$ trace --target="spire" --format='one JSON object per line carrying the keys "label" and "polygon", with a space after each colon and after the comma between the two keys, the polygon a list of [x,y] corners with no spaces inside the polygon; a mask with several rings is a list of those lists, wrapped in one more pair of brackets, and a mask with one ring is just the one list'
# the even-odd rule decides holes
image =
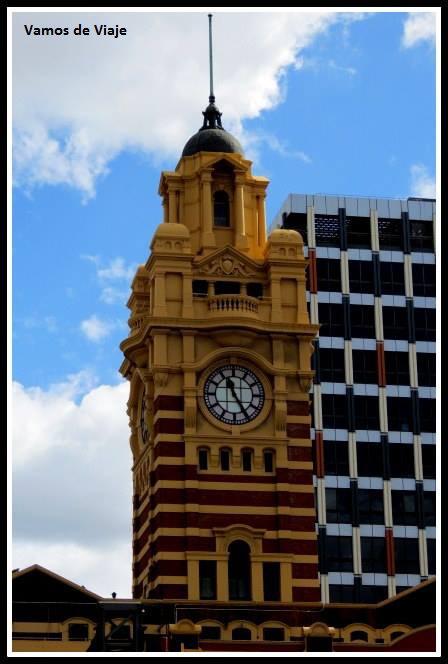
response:
{"label": "spire", "polygon": [[209,65],[210,85],[209,104],[204,112],[203,111],[204,121],[201,130],[208,129],[223,129],[221,122],[221,113],[215,104],[215,99],[213,87],[213,55],[212,32],[212,14],[208,14],[209,24]]}

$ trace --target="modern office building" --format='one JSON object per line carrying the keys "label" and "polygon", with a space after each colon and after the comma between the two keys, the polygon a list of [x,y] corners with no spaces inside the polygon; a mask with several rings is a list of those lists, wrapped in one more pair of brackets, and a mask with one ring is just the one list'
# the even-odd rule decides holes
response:
{"label": "modern office building", "polygon": [[302,235],[308,260],[307,293],[310,321],[321,326],[315,343],[312,427],[321,589],[323,602],[380,601],[435,574],[435,487],[436,459],[435,420],[436,330],[435,287],[434,200],[411,198],[404,200],[335,196],[290,194],[273,222],[273,227],[298,230]]}

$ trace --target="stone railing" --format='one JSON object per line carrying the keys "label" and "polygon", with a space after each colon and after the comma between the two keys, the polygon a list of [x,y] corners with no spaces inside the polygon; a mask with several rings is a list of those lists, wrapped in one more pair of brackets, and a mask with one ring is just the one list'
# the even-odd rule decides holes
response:
{"label": "stone railing", "polygon": [[225,314],[246,315],[258,315],[258,299],[246,295],[232,294],[227,295],[218,295],[210,296],[208,300],[209,311],[215,314]]}

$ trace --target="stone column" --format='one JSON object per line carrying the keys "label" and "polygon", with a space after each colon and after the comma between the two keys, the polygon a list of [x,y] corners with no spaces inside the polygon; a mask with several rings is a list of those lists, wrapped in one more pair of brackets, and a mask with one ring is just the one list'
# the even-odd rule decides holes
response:
{"label": "stone column", "polygon": [[264,248],[266,241],[266,226],[265,203],[265,194],[260,194],[257,198],[257,205],[258,227],[258,244],[260,248]]}
{"label": "stone column", "polygon": [[212,178],[211,173],[203,172],[201,176],[202,212],[202,245],[206,248],[215,248],[216,243],[213,231],[213,214],[212,203],[211,182]]}
{"label": "stone column", "polygon": [[244,190],[243,181],[237,177],[236,180],[234,204],[235,232],[235,244],[237,248],[242,249],[248,248],[248,240],[246,235],[244,203]]}

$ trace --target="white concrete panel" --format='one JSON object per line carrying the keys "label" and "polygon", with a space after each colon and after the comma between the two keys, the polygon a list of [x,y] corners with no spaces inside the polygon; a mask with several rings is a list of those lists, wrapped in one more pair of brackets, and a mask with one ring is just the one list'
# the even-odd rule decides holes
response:
{"label": "white concrete panel", "polygon": [[314,197],[314,210],[315,214],[327,214],[326,207],[326,201],[325,196],[318,195]]}
{"label": "white concrete panel", "polygon": [[358,216],[358,202],[357,198],[352,197],[348,197],[344,200],[346,200],[346,215],[349,216]]}
{"label": "white concrete panel", "polygon": [[401,219],[401,201],[399,200],[390,200],[389,203],[389,209],[390,217],[393,219]]}
{"label": "white concrete panel", "polygon": [[336,215],[338,214],[338,210],[339,206],[338,201],[338,197],[331,196],[327,196],[326,199],[326,208],[327,214]]}
{"label": "white concrete panel", "polygon": [[381,218],[388,218],[390,217],[389,210],[389,203],[387,199],[377,199],[377,203],[378,217]]}
{"label": "white concrete panel", "polygon": [[432,479],[425,479],[423,483],[424,491],[435,492],[436,490],[436,480]]}
{"label": "white concrete panel", "polygon": [[363,216],[370,217],[370,202],[368,198],[358,198],[358,216]]}
{"label": "white concrete panel", "polygon": [[292,194],[291,197],[291,204],[292,212],[299,213],[306,213],[306,195],[300,194]]}
{"label": "white concrete panel", "polygon": [[418,201],[408,201],[408,205],[409,219],[412,220],[421,220],[421,209],[420,202]]}

